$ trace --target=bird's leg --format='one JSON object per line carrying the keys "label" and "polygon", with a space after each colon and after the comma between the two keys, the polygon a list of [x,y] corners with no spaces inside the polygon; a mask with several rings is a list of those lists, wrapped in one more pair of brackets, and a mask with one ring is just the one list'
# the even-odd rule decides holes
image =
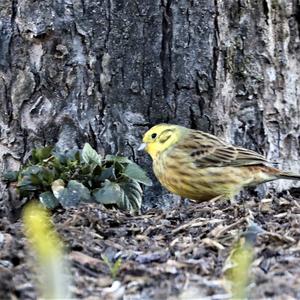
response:
{"label": "bird's leg", "polygon": [[225,195],[219,195],[209,200],[210,203],[214,203],[219,200],[225,197],[223,196]]}
{"label": "bird's leg", "polygon": [[242,204],[244,213],[246,212],[245,199],[245,197],[241,197]]}
{"label": "bird's leg", "polygon": [[189,204],[186,198],[180,197],[180,199],[178,199],[177,203],[172,206],[170,212],[171,214],[175,216],[179,216],[182,212],[186,211],[186,210],[189,206]]}
{"label": "bird's leg", "polygon": [[[230,201],[234,211],[234,217],[237,218],[238,218],[240,209],[240,205],[238,203],[236,198],[238,197],[234,196],[231,200],[230,198]],[[245,208],[243,205],[244,211],[245,213]],[[244,201],[243,204],[244,206]]]}
{"label": "bird's leg", "polygon": [[240,206],[239,205],[237,202],[237,197],[235,196],[233,196],[226,199],[228,201],[227,204],[228,202],[228,207],[224,209],[223,208],[223,212],[224,212],[228,211],[233,210],[234,216],[234,217],[238,217],[239,211]]}
{"label": "bird's leg", "polygon": [[246,199],[245,194],[241,194],[243,195],[236,195],[232,198],[230,199],[231,205],[234,209],[234,216],[237,217],[238,217],[240,211],[242,215],[246,216],[250,210],[247,208],[246,203]]}
{"label": "bird's leg", "polygon": [[219,195],[209,200],[209,202],[215,204],[218,200],[218,202],[223,201],[223,202],[227,207],[224,209],[222,209],[223,212],[228,211],[233,209],[234,211],[234,216],[237,216],[238,214],[238,204],[236,203],[236,199],[233,197],[229,197],[225,195]]}

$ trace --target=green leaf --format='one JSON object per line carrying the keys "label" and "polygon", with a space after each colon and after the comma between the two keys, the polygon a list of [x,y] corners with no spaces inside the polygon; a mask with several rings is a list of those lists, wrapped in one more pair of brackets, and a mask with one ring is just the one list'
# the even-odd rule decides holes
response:
{"label": "green leaf", "polygon": [[73,195],[68,188],[64,188],[60,190],[59,191],[56,197],[60,204],[65,208],[74,206],[78,206],[79,202],[80,204],[80,199],[78,195]]}
{"label": "green leaf", "polygon": [[34,163],[40,163],[45,159],[49,158],[52,154],[53,147],[49,146],[47,147],[46,147],[35,149],[32,152],[32,158]]}
{"label": "green leaf", "polygon": [[59,158],[57,157],[53,157],[55,158],[51,161],[51,165],[57,172],[61,172],[61,171],[63,167],[63,165],[61,163]]}
{"label": "green leaf", "polygon": [[[77,161],[79,164],[80,160],[80,152],[78,149],[62,150],[58,148],[56,148],[52,153],[55,159],[56,160],[58,161],[60,165],[65,165],[69,163],[71,161]],[[56,164],[57,166],[57,163]]]}
{"label": "green leaf", "polygon": [[130,203],[130,210],[137,212],[141,210],[140,209],[142,204],[142,196],[143,192],[140,185],[137,181],[131,180],[128,181],[120,183],[120,187],[123,189],[125,196],[125,201],[129,203]]}
{"label": "green leaf", "polygon": [[97,203],[106,204],[116,204],[119,208],[123,200],[124,195],[123,191],[117,183],[111,182],[109,180],[105,180],[103,187],[99,188],[94,191],[93,195]]}
{"label": "green leaf", "polygon": [[46,208],[51,209],[52,209],[58,206],[59,204],[58,200],[55,197],[52,192],[48,191],[43,193],[42,192],[39,196],[39,199],[40,201]]}
{"label": "green leaf", "polygon": [[42,177],[39,173],[38,175],[32,174],[30,177],[30,179],[33,185],[37,186],[42,185],[42,178],[40,177]]}
{"label": "green leaf", "polygon": [[92,171],[90,169],[90,174],[92,172],[92,176],[94,176],[101,175],[102,171],[103,170],[101,166],[97,165],[96,167],[92,169]]}
{"label": "green leaf", "polygon": [[29,166],[22,170],[21,173],[22,176],[31,175],[36,175],[42,171],[42,167],[37,165],[31,165],[33,166]]}
{"label": "green leaf", "polygon": [[13,182],[17,181],[19,172],[17,171],[8,171],[2,175],[2,179],[5,181]]}
{"label": "green leaf", "polygon": [[123,172],[124,172],[125,168],[124,164],[123,164],[119,162],[115,162],[114,164],[115,172],[117,178],[122,176]]}
{"label": "green leaf", "polygon": [[79,162],[75,160],[68,160],[66,165],[67,165],[68,168],[72,170],[74,170],[79,164]]}
{"label": "green leaf", "polygon": [[91,197],[89,189],[81,183],[75,180],[70,180],[67,187],[73,194],[79,194],[81,201],[88,202],[91,200]]}
{"label": "green leaf", "polygon": [[55,169],[45,168],[44,167],[42,174],[43,185],[47,185],[47,186],[51,185],[55,178],[56,173]]}
{"label": "green leaf", "polygon": [[76,161],[78,156],[78,153],[80,158],[80,154],[78,149],[71,149],[66,151],[65,150],[65,155],[67,159],[67,160],[71,160]]}
{"label": "green leaf", "polygon": [[37,190],[37,187],[33,185],[33,184],[30,177],[28,176],[24,176],[24,178],[23,176],[19,182],[18,182],[17,186],[20,190],[33,191]]}
{"label": "green leaf", "polygon": [[146,174],[146,173],[141,167],[134,163],[130,163],[132,164],[127,165],[123,173],[123,175],[124,175],[129,178],[137,181],[145,185],[150,186],[152,185],[152,181],[151,180]]}
{"label": "green leaf", "polygon": [[53,181],[56,173],[54,169],[50,169],[49,167],[45,167],[37,165],[33,165],[24,169],[20,172],[21,178],[26,176],[30,176],[33,185],[49,186]]}
{"label": "green leaf", "polygon": [[138,182],[133,180],[129,180],[125,182],[120,183],[120,184],[112,182],[106,180],[103,187],[95,190],[93,194],[94,198],[95,198],[96,202],[106,205],[108,204],[112,205],[116,205],[121,209],[132,211],[139,211],[141,207],[142,199],[142,190]]}
{"label": "green leaf", "polygon": [[77,150],[74,157],[79,163],[81,160],[81,156],[80,151]]}
{"label": "green leaf", "polygon": [[101,174],[97,179],[97,180],[102,182],[108,179],[108,180],[113,181],[117,180],[116,179],[115,168],[112,166],[108,168],[102,170]]}
{"label": "green leaf", "polygon": [[61,168],[66,162],[67,160],[66,154],[62,152],[58,150],[60,149],[55,149],[53,152],[54,157],[53,166],[57,168]]}
{"label": "green leaf", "polygon": [[80,170],[80,174],[84,175],[88,175],[93,173],[94,169],[92,165],[88,164],[90,165],[81,165]]}
{"label": "green leaf", "polygon": [[122,257],[118,257],[118,258],[113,264],[110,269],[111,274],[113,279],[115,280],[118,274],[122,264]]}
{"label": "green leaf", "polygon": [[134,163],[131,160],[126,157],[111,155],[106,155],[105,157],[105,161],[110,162],[118,162],[122,164],[125,163],[125,164],[129,164]]}
{"label": "green leaf", "polygon": [[84,162],[88,164],[91,163],[96,163],[97,165],[101,165],[101,156],[89,145],[91,144],[85,143],[84,147],[82,151],[82,158]]}
{"label": "green leaf", "polygon": [[83,201],[84,202],[90,202],[91,198],[90,192],[89,189],[82,184],[75,180],[70,180],[67,186],[67,188],[60,189],[57,193],[57,198],[63,207],[78,206],[79,203]]}
{"label": "green leaf", "polygon": [[23,176],[19,181],[17,185],[19,187],[25,186],[31,184],[32,184],[31,180],[29,176]]}
{"label": "green leaf", "polygon": [[113,280],[115,280],[119,272],[122,262],[122,257],[118,257],[118,259],[114,262],[110,261],[110,260],[107,256],[103,254],[101,256],[104,262],[108,267],[109,269]]}

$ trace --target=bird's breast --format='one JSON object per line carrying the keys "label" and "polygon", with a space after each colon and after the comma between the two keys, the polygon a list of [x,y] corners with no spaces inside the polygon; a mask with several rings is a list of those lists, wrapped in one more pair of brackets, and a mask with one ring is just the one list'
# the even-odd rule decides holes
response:
{"label": "bird's breast", "polygon": [[153,169],[156,176],[160,182],[165,188],[171,192],[179,195],[183,197],[192,199],[200,201],[205,201],[211,199],[217,195],[212,191],[211,186],[202,180],[205,175],[200,172],[199,168],[197,168],[185,160],[181,157],[176,158],[176,157],[161,156],[159,159],[153,161]]}
{"label": "bird's breast", "polygon": [[163,156],[159,159],[153,161],[153,167],[155,175],[163,186],[171,192],[187,198],[193,199],[200,202],[209,200],[217,196],[222,195],[225,197],[230,198],[241,190],[243,186],[249,185],[254,179],[250,170],[246,167],[215,167],[199,168],[190,163],[186,160],[182,159],[175,160],[165,156]]}

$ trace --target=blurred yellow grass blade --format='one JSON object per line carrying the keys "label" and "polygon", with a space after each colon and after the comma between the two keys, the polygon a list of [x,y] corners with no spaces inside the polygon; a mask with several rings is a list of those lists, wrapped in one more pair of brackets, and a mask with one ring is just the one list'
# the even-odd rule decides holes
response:
{"label": "blurred yellow grass blade", "polygon": [[232,299],[247,299],[247,294],[248,286],[251,282],[250,278],[251,266],[253,261],[254,253],[253,244],[249,243],[244,237],[239,239],[236,243],[227,259],[223,268],[223,272],[225,276],[225,285],[232,296]]}
{"label": "blurred yellow grass blade", "polygon": [[50,299],[71,299],[70,290],[70,282],[69,269],[64,258],[63,247],[58,235],[50,221],[50,217],[46,209],[35,203],[30,203],[25,206],[23,213],[23,219],[25,227],[25,233],[29,241],[32,248],[36,254],[38,266],[37,266],[39,278],[41,298]]}

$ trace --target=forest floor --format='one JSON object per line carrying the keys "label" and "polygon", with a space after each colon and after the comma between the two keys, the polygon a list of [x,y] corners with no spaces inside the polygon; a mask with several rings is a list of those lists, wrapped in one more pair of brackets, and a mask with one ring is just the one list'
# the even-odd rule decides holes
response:
{"label": "forest floor", "polygon": [[[230,296],[224,285],[224,265],[234,242],[253,220],[262,231],[257,237],[254,247],[255,256],[251,270],[252,281],[249,287],[249,299],[300,299],[300,198],[285,196],[268,198],[261,201],[251,198],[238,206],[233,207],[224,202],[207,203],[199,204],[189,203],[168,211],[151,210],[142,215],[134,216],[115,210],[109,210],[97,205],[85,205],[76,209],[58,210],[52,215],[52,220],[67,248],[67,258],[70,262],[72,278],[71,290],[74,298],[81,299],[113,299],[138,300],[183,299],[187,300],[198,299],[229,299]],[[11,223],[6,219],[1,219],[0,224],[0,299],[37,299],[37,294],[35,285],[32,254],[26,242],[21,221]],[[121,257],[122,261],[114,279],[108,266],[103,259],[104,254],[111,262]]]}

